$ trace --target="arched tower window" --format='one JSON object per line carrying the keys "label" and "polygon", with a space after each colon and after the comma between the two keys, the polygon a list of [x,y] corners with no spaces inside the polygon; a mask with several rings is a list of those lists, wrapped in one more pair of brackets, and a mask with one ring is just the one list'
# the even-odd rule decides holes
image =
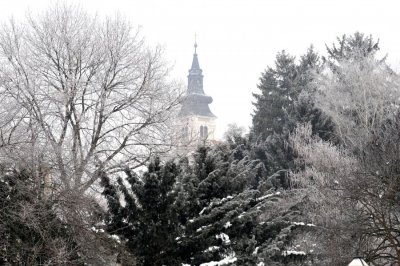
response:
{"label": "arched tower window", "polygon": [[200,138],[203,139],[207,139],[208,137],[208,127],[206,126],[201,125],[200,128]]}

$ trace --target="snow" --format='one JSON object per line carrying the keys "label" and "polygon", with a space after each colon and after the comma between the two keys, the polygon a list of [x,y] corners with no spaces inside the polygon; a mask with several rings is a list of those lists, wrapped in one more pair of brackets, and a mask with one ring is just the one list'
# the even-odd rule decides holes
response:
{"label": "snow", "polygon": [[188,264],[182,263],[181,266],[190,266],[192,265]]}
{"label": "snow", "polygon": [[200,232],[208,227],[212,226],[210,225],[205,225],[207,226],[203,226],[197,229],[196,232]]}
{"label": "snow", "polygon": [[348,266],[356,266],[363,265],[368,266],[368,265],[362,258],[356,257],[358,258],[354,258],[350,263]]}
{"label": "snow", "polygon": [[307,223],[307,224],[303,222],[295,222],[291,223],[294,225],[305,226],[314,227],[317,226],[311,223]]}
{"label": "snow", "polygon": [[219,200],[214,201],[210,203],[207,207],[205,207],[200,211],[199,215],[201,215],[208,209],[210,209],[214,207],[224,203],[228,201],[229,200],[233,199],[234,197],[229,195],[229,196],[226,197]]}
{"label": "snow", "polygon": [[221,199],[219,203],[223,203],[229,200],[233,199],[233,196],[230,196],[230,195],[226,197]]}
{"label": "snow", "polygon": [[230,244],[231,241],[230,240],[228,235],[224,233],[220,233],[222,234],[216,235],[216,239],[220,239],[224,242],[223,243],[227,245]]}
{"label": "snow", "polygon": [[238,217],[239,219],[243,217],[244,215],[245,213],[246,215],[246,212],[242,212]]}
{"label": "snow", "polygon": [[99,221],[101,222],[96,223],[97,226],[105,226],[106,224],[104,220]]}
{"label": "snow", "polygon": [[214,261],[209,262],[200,264],[200,266],[217,266],[228,265],[237,261],[237,258],[233,255],[234,256],[229,256],[219,261],[218,262]]}
{"label": "snow", "polygon": [[202,215],[207,208],[205,207],[200,211],[199,215]]}
{"label": "snow", "polygon": [[299,255],[304,256],[307,254],[303,251],[297,251],[293,250],[289,250],[287,251],[283,251],[282,254],[284,256],[295,255]]}
{"label": "snow", "polygon": [[[100,232],[100,230],[96,228],[93,226],[92,225],[91,229],[93,232],[98,233]],[[101,230],[102,230],[102,229],[101,228]],[[104,230],[103,231],[104,233]]]}
{"label": "snow", "polygon": [[105,232],[104,229],[99,228],[101,229],[99,229],[94,226],[93,226],[90,228],[93,232],[98,233],[104,233]]}
{"label": "snow", "polygon": [[218,246],[212,246],[208,247],[206,250],[202,251],[205,253],[208,252],[212,252],[220,249],[220,247]]}
{"label": "snow", "polygon": [[118,242],[118,243],[122,243],[120,241],[120,238],[116,235],[110,235],[110,239],[111,238]]}
{"label": "snow", "polygon": [[271,197],[275,195],[279,195],[282,193],[278,191],[278,192],[270,194],[265,195],[256,199],[256,201],[261,201],[267,198]]}
{"label": "snow", "polygon": [[252,254],[255,255],[257,255],[259,248],[260,247],[256,247]]}
{"label": "snow", "polygon": [[192,223],[194,222],[194,219],[190,219],[189,222]]}
{"label": "snow", "polygon": [[264,262],[260,262],[256,265],[259,266],[265,266]]}
{"label": "snow", "polygon": [[225,223],[224,228],[226,229],[232,226],[231,222],[229,221]]}

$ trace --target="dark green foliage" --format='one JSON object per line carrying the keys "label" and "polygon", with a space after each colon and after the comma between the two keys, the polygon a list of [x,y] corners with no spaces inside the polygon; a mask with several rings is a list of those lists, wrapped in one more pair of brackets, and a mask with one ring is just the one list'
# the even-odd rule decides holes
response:
{"label": "dark green foliage", "polygon": [[296,117],[297,123],[302,124],[310,122],[312,127],[312,134],[317,136],[326,141],[330,141],[333,143],[338,143],[338,139],[335,133],[335,125],[330,117],[323,113],[319,108],[315,107],[314,102],[310,99],[308,95],[304,94],[299,97],[298,103],[297,101],[296,106],[296,112],[297,110]]}
{"label": "dark green foliage", "polygon": [[279,187],[288,188],[289,186],[289,181],[287,177],[287,172],[294,167],[294,156],[293,150],[287,141],[287,137],[277,134],[273,134],[264,141],[257,142],[252,145],[252,156],[258,159],[263,162],[266,167],[266,171],[267,175],[271,176],[270,181],[271,185],[276,188],[281,188]]}
{"label": "dark green foliage", "polygon": [[337,37],[337,44],[333,43],[331,47],[326,46],[328,55],[328,59],[324,59],[324,61],[328,61],[332,63],[339,63],[345,60],[359,60],[368,56],[374,56],[379,49],[379,40],[375,41],[371,35],[367,37],[364,33],[356,32],[352,35],[348,36],[344,35],[341,37]]}
{"label": "dark green foliage", "polygon": [[46,196],[43,188],[43,184],[29,172],[14,170],[4,174],[0,178],[0,260],[0,265],[81,265],[83,262],[78,253],[77,243],[74,240],[73,233],[68,225],[57,217],[55,209],[57,205],[57,202]]}
{"label": "dark green foliage", "polygon": [[[301,211],[288,209],[294,206],[285,203],[281,198],[283,192],[276,192],[267,176],[265,166],[258,160],[250,160],[249,151],[241,143],[232,150],[223,145],[210,148],[201,147],[196,153],[192,164],[185,163],[187,169],[181,175],[180,187],[177,204],[184,230],[177,242],[183,262],[195,265],[211,261],[219,261],[224,258],[234,256],[237,260],[235,265],[255,265],[266,258],[254,253],[257,246],[260,254],[272,255],[265,250],[275,249],[273,261],[279,265],[284,265],[284,261],[291,260],[281,255],[286,247],[290,245],[290,241],[297,233],[291,231],[293,221],[302,221]],[[192,182],[196,179],[194,173],[200,171],[203,175],[208,175],[201,181]],[[273,211],[277,209],[281,209],[272,216],[263,220],[264,213]],[[229,237],[229,241],[223,241],[216,237],[224,234]],[[273,249],[272,247],[278,238],[281,242],[279,248]],[[205,182],[208,189],[204,192]],[[243,156],[237,156],[238,152]],[[300,258],[294,256],[296,260]]]}
{"label": "dark green foliage", "polygon": [[177,195],[174,190],[175,180],[179,172],[177,165],[171,162],[161,165],[160,160],[157,158],[149,164],[148,169],[141,178],[131,171],[126,170],[127,179],[118,178],[117,184],[113,184],[106,175],[102,176],[103,195],[106,197],[109,208],[109,213],[106,223],[108,232],[121,237],[126,243],[127,247],[138,257],[138,262],[142,265],[177,265],[177,259],[174,255],[176,248],[175,239],[178,234],[178,217],[172,208]]}
{"label": "dark green foliage", "polygon": [[268,68],[260,79],[261,82],[258,87],[262,94],[254,94],[255,100],[254,105],[256,109],[253,118],[253,126],[252,131],[253,139],[258,140],[264,140],[271,136],[280,136],[284,139],[287,139],[289,133],[293,131],[297,123],[311,122],[313,127],[314,133],[325,139],[330,139],[334,138],[334,126],[330,119],[323,114],[320,110],[316,108],[314,103],[315,85],[315,75],[319,73],[322,68],[319,56],[311,46],[308,50],[307,53],[300,57],[299,63],[296,64],[295,59],[284,52],[278,53],[274,68]]}
{"label": "dark green foliage", "polygon": [[261,261],[284,265],[289,261],[305,260],[309,256],[283,256],[284,252],[291,244],[291,240],[298,235],[293,223],[304,219],[300,211],[294,207],[298,205],[302,198],[293,198],[290,205],[282,199],[287,192],[274,190],[263,164],[258,160],[250,160],[249,152],[242,143],[232,149],[227,145],[219,145],[212,147],[201,147],[190,157],[181,161],[177,165],[173,163],[160,164],[159,160],[153,160],[142,178],[128,171],[126,180],[119,179],[115,185],[106,176],[102,177],[103,192],[109,205],[110,213],[107,222],[109,233],[120,236],[142,265],[177,265],[184,263],[195,265],[212,261],[219,261],[225,258],[236,259],[236,265],[254,265]]}
{"label": "dark green foliage", "polygon": [[314,98],[316,89],[314,84],[316,74],[320,72],[322,68],[319,56],[311,46],[305,55],[301,56],[298,63],[295,62],[295,58],[290,56],[284,52],[278,54],[275,64],[275,68],[268,68],[262,76],[259,87],[261,94],[254,94],[256,101],[254,104],[256,108],[253,118],[253,127],[250,136],[251,156],[262,161],[266,167],[267,174],[271,176],[269,184],[277,188],[282,187],[286,189],[289,187],[288,171],[295,169],[294,159],[297,157],[288,141],[289,136],[292,132],[298,123],[305,123],[310,122],[313,130],[313,134],[317,135],[323,139],[335,141],[335,127],[331,119],[315,107]]}
{"label": "dark green foliage", "polygon": [[[314,231],[314,226],[306,222],[307,218],[301,211],[301,207],[304,201],[299,192],[285,190],[278,195],[275,193],[272,197],[262,200],[257,207],[263,211],[259,218],[260,222],[255,234],[259,244],[258,257],[267,265],[319,265],[310,263],[313,259],[313,255],[307,247],[307,242],[303,235]],[[289,255],[290,251],[304,252],[305,253]]]}
{"label": "dark green foliage", "polygon": [[[303,256],[284,256],[284,251],[291,250],[292,240],[301,232],[309,230],[306,225],[296,225],[295,222],[304,221],[303,215],[289,204],[286,197],[282,197],[280,193],[271,191],[264,197],[256,197],[261,196],[258,191],[248,190],[239,194],[211,202],[198,216],[191,219],[187,227],[185,236],[179,239],[179,244],[187,247],[193,244],[192,252],[186,261],[192,265],[197,265],[211,260],[218,261],[228,254],[234,254],[237,259],[237,265],[254,265],[262,261],[267,265],[284,265],[291,261],[305,261],[310,259],[311,255],[307,254]],[[225,242],[219,240],[215,237],[223,233],[229,236],[229,241]],[[212,253],[212,259],[209,251],[211,246],[219,251]],[[274,215],[263,215],[269,211]],[[299,230],[300,226],[304,230]],[[298,246],[296,249],[302,250]]]}
{"label": "dark green foliage", "polygon": [[256,101],[253,103],[255,107],[255,112],[253,116],[253,132],[256,136],[260,136],[265,139],[274,133],[281,134],[287,132],[290,128],[292,123],[289,114],[293,112],[294,102],[297,98],[299,92],[296,85],[298,74],[297,67],[295,63],[295,58],[283,51],[277,55],[274,68],[269,67],[262,75],[258,87],[262,94],[253,94]]}

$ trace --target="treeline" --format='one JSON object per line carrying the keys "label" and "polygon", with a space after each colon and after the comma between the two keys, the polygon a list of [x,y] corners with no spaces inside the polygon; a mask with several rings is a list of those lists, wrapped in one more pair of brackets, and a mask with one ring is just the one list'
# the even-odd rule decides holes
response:
{"label": "treeline", "polygon": [[[396,265],[400,263],[399,221],[400,163],[399,76],[386,62],[386,57],[378,58],[379,42],[361,33],[339,37],[321,56],[311,47],[297,59],[284,51],[277,53],[275,65],[267,68],[261,75],[258,94],[254,94],[254,111],[251,131],[245,135],[240,127],[232,125],[225,134],[225,142],[211,146],[200,146],[190,155],[161,160],[172,145],[167,133],[179,99],[174,83],[169,82],[159,54],[147,52],[144,41],[121,19],[100,21],[75,7],[57,6],[38,19],[30,18],[23,28],[13,23],[0,33],[0,84],[2,99],[1,137],[0,156],[0,264],[5,265],[266,265],[347,265],[354,256],[362,256],[371,265]],[[97,27],[99,33],[92,34],[91,27]],[[136,171],[145,164],[145,171]]]}

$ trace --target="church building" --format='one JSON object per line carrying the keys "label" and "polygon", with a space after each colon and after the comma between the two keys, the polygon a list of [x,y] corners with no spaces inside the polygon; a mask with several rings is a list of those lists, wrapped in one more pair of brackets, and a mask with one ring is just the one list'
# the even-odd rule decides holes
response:
{"label": "church building", "polygon": [[182,103],[179,118],[182,136],[181,144],[188,145],[212,142],[216,140],[216,116],[211,111],[209,105],[213,101],[212,97],[205,94],[203,87],[203,77],[202,70],[200,67],[197,52],[197,43],[195,43],[194,48],[195,48],[191,67],[189,71],[187,91],[184,99]]}

